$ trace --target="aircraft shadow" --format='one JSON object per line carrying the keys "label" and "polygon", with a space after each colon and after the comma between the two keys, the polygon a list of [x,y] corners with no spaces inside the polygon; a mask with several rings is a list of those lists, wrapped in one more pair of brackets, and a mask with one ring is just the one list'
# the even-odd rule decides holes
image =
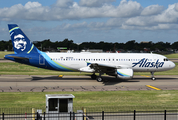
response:
{"label": "aircraft shadow", "polygon": [[103,82],[104,85],[114,85],[119,83],[128,82],[139,82],[141,81],[130,79],[132,80],[124,80],[111,77],[103,77],[104,81]]}
{"label": "aircraft shadow", "polygon": [[[46,80],[49,82],[52,82],[50,81],[55,80],[56,82],[56,80],[60,82],[64,81],[68,82],[67,81],[69,82],[72,81],[74,82],[75,80],[80,81],[94,81],[98,82],[97,81],[90,78],[82,77],[66,78],[61,78],[57,76],[41,77],[36,76],[32,76],[32,77],[31,81],[35,81]],[[129,83],[134,82],[132,83],[138,82],[145,81],[147,80],[152,81],[151,78],[143,77],[137,77],[130,80],[124,80],[118,79],[114,77],[108,76],[103,76],[103,80],[105,80],[101,83],[104,85],[115,85],[115,84],[128,82]],[[166,80],[174,80],[178,78],[168,78],[160,77],[155,79],[157,80],[155,81]]]}
{"label": "aircraft shadow", "polygon": [[[162,80],[174,80],[178,78],[172,78],[174,77],[170,78],[171,77],[167,78],[163,77],[158,77],[157,79],[157,76],[155,81]],[[152,81],[152,79],[148,77],[149,78],[143,77],[141,78],[134,78],[131,80],[140,80],[138,81],[143,80],[148,80]]]}
{"label": "aircraft shadow", "polygon": [[[82,82],[87,81],[94,81],[98,82],[94,79],[83,77],[68,78],[61,78],[57,76],[53,76],[45,77],[32,76],[31,82],[32,81],[39,81],[46,80],[45,83],[46,81],[51,82],[53,80],[57,81],[61,82],[59,81],[63,82],[61,81],[67,81],[65,82],[70,81],[76,81],[74,80],[80,81],[84,81]],[[136,80],[123,80],[112,77],[103,76],[104,82],[103,80],[102,84],[107,85],[113,85],[124,82],[140,82]]]}
{"label": "aircraft shadow", "polygon": [[42,77],[32,76],[32,81],[45,80],[50,80],[48,81],[53,80],[57,80],[61,81],[66,80],[91,80],[93,79],[87,78],[81,78],[83,77],[75,78],[64,78],[56,76],[44,77]]}
{"label": "aircraft shadow", "polygon": [[[136,82],[147,81],[152,81],[152,79],[148,77],[149,78],[145,77],[141,77],[140,79],[140,77],[136,78],[138,77],[128,80],[123,80],[115,78],[109,77],[103,77],[104,79],[103,84],[106,85],[116,85],[114,84],[129,82],[129,83],[134,82],[132,83]],[[167,78],[163,77],[158,77],[157,79],[156,77],[155,83],[157,81],[161,81],[174,80],[178,80],[177,78],[172,78],[174,77],[170,78],[172,77]]]}

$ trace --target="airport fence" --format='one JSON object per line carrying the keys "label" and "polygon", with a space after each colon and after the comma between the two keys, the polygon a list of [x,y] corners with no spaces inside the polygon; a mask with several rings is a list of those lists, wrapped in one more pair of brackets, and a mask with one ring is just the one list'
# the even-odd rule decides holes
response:
{"label": "airport fence", "polygon": [[37,113],[33,113],[15,114],[6,114],[4,113],[0,114],[0,119],[3,120],[177,120],[178,118],[178,112],[177,110],[173,110],[155,111],[139,111],[133,110],[135,111],[112,112],[103,112],[105,111],[99,112],[86,112],[78,111],[77,113],[73,112],[67,113],[44,113],[46,112],[41,113],[35,112]]}
{"label": "airport fence", "polygon": [[[132,112],[133,110],[142,111],[155,111],[172,110],[178,110],[178,105],[172,106],[153,106],[149,105],[151,106],[145,105],[147,106],[141,105],[143,106],[114,106],[94,107],[95,106],[91,107],[82,107],[80,106],[71,108],[75,113],[79,110],[83,110],[85,108],[87,112],[91,113],[104,111],[107,112],[120,112],[125,111]],[[28,107],[29,108],[25,108],[21,107],[23,108],[0,108],[0,113],[11,114],[19,114],[30,113],[32,112],[32,108]],[[41,110],[43,111],[41,112],[46,112],[46,107],[41,107],[39,108],[34,108],[35,110],[33,111],[36,111],[40,109]]]}

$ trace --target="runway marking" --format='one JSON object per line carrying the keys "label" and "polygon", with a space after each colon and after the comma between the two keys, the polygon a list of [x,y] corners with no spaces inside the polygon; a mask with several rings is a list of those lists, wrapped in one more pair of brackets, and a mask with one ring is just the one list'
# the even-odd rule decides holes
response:
{"label": "runway marking", "polygon": [[146,86],[156,90],[162,90],[160,89],[150,85],[146,85]]}
{"label": "runway marking", "polygon": [[146,77],[151,77],[146,75],[141,75],[141,76]]}
{"label": "runway marking", "polygon": [[58,75],[58,77],[62,78],[64,76],[62,75]]}

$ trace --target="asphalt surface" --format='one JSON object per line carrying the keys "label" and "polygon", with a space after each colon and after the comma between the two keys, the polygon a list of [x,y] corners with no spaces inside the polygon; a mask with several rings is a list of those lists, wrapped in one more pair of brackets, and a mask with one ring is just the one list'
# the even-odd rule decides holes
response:
{"label": "asphalt surface", "polygon": [[113,77],[107,76],[103,77],[105,81],[103,82],[97,82],[96,80],[92,80],[89,76],[64,76],[62,77],[45,75],[34,75],[30,76],[26,75],[1,75],[0,78],[0,92],[40,92],[61,91],[121,91],[142,90],[178,90],[178,75],[172,76],[154,76],[157,78],[156,81],[152,81],[149,76],[134,76],[134,78],[130,80],[120,80]]}

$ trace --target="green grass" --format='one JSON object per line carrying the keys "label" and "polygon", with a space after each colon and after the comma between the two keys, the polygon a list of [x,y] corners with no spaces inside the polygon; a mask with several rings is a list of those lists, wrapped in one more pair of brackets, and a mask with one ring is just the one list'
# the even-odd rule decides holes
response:
{"label": "green grass", "polygon": [[6,51],[8,52],[0,51],[0,58],[4,58],[5,55],[10,54],[14,54],[14,52],[10,51],[12,52]]}
{"label": "green grass", "polygon": [[171,58],[178,58],[178,54],[176,53],[173,54],[163,55],[170,59]]}
{"label": "green grass", "polygon": [[1,64],[0,62],[0,75],[91,75],[91,73],[87,73],[73,72],[65,72],[50,70],[39,68],[23,64],[13,62],[7,63],[2,62]]}
{"label": "green grass", "polygon": [[72,94],[75,96],[74,101],[74,108],[79,109],[83,107],[88,108],[88,110],[93,111],[100,110],[104,108],[110,109],[110,111],[131,110],[135,110],[133,109],[140,110],[161,110],[166,108],[169,109],[177,109],[178,105],[178,91],[174,90],[166,91],[157,91],[154,90],[150,91],[108,91],[88,92],[37,92],[16,92],[4,93],[0,93],[0,104],[1,108],[14,108],[18,109],[25,108],[39,108],[45,110],[45,104],[46,106],[45,99],[45,94]]}
{"label": "green grass", "polygon": [[[91,75],[91,73],[87,73],[81,72],[83,73],[77,72],[65,72],[49,70],[40,68],[35,68],[37,67],[30,66],[23,64],[12,62],[8,63],[0,63],[0,75]],[[176,64],[176,67],[173,69],[168,71],[160,72],[155,72],[155,75],[178,75],[178,63],[174,63]],[[135,72],[134,75],[150,75],[150,73],[148,72]]]}

